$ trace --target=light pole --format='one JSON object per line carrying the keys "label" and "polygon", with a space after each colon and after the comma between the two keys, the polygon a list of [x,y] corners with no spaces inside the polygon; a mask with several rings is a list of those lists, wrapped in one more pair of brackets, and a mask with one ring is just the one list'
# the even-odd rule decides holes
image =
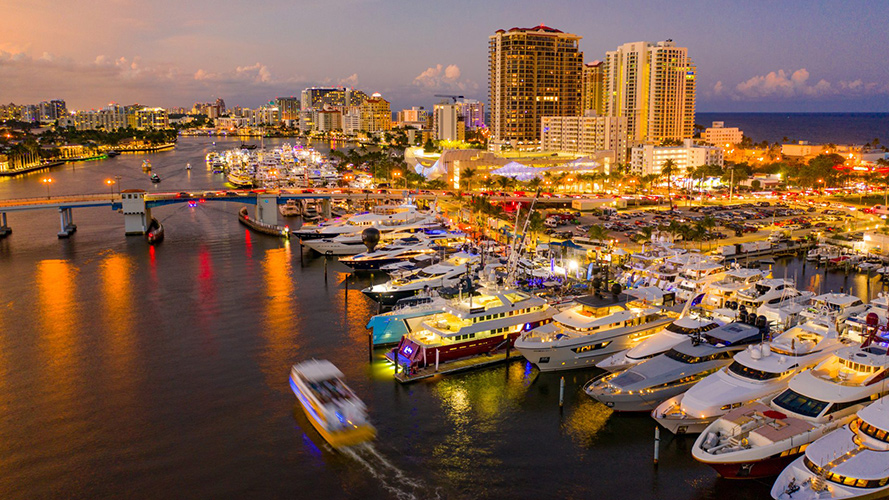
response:
{"label": "light pole", "polygon": [[47,198],[50,198],[50,186],[53,181],[53,179],[48,177],[42,179],[42,181],[46,187],[47,193]]}
{"label": "light pole", "polygon": [[114,181],[111,179],[106,179],[105,183],[110,186],[109,187],[110,191],[111,199],[113,202],[114,188]]}
{"label": "light pole", "polygon": [[115,176],[115,178],[117,186],[118,195],[120,195],[121,194],[120,185],[121,176]]}

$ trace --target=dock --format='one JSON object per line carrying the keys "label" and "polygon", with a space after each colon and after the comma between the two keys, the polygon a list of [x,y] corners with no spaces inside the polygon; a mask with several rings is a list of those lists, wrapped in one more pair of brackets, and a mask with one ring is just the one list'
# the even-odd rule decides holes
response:
{"label": "dock", "polygon": [[399,371],[394,376],[397,381],[403,383],[409,383],[439,375],[450,374],[460,372],[507,362],[512,360],[523,359],[521,355],[513,349],[508,350],[502,350],[489,356],[483,355],[462,359],[440,364],[437,371],[434,364],[417,370],[413,373],[408,374],[403,371]]}
{"label": "dock", "polygon": [[808,251],[818,244],[814,241],[794,241],[796,242],[783,243],[775,245],[770,248],[756,251],[744,252],[724,256],[724,262],[728,263],[745,261],[755,261],[759,259],[781,257],[795,256]]}
{"label": "dock", "polygon": [[243,207],[239,212],[238,217],[240,223],[260,233],[274,236],[278,236],[286,238],[290,238],[290,231],[288,226],[281,226],[262,223],[261,221],[251,218],[248,214],[247,208]]}

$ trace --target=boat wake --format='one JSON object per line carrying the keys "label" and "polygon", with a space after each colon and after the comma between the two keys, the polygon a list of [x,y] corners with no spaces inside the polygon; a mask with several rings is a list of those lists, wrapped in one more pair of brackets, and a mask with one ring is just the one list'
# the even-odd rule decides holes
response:
{"label": "boat wake", "polygon": [[416,500],[420,498],[440,498],[436,491],[435,495],[430,497],[430,490],[422,482],[410,477],[385,457],[370,443],[363,443],[358,445],[339,449],[339,451],[362,465],[377,479],[381,482],[382,486],[400,500]]}

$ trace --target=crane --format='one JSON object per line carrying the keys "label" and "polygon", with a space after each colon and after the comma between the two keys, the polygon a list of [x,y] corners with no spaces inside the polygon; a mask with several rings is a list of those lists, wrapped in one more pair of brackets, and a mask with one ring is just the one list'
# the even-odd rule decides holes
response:
{"label": "crane", "polygon": [[457,103],[457,99],[462,99],[465,97],[461,95],[446,95],[436,94],[435,97],[438,97],[449,98],[453,100],[453,103]]}

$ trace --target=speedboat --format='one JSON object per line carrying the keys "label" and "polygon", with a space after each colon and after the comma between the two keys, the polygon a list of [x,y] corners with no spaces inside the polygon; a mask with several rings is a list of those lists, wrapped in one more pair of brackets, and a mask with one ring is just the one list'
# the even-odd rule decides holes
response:
{"label": "speedboat", "polygon": [[684,392],[710,374],[731,363],[733,355],[760,340],[766,332],[764,318],[759,325],[737,322],[728,324],[686,340],[664,353],[644,361],[623,372],[605,374],[590,381],[584,387],[584,391],[591,397],[616,411],[650,411],[656,408],[661,402]]}
{"label": "speedboat", "polygon": [[778,500],[861,499],[875,499],[889,496],[889,397],[884,397],[859,411],[856,419],[837,430],[819,438],[807,447],[803,455],[786,467],[776,480],[771,490],[772,498]]}
{"label": "speedboat", "polygon": [[150,179],[152,183],[157,183],[161,182],[161,178],[155,173],[150,176]]}
{"label": "speedboat", "polygon": [[376,433],[374,427],[368,422],[366,406],[343,381],[343,373],[327,360],[311,360],[293,365],[290,375],[290,386],[297,397],[309,421],[322,437],[335,448],[351,446],[373,439]]}
{"label": "speedboat", "polygon": [[383,305],[391,305],[400,299],[442,288],[456,285],[466,273],[469,266],[480,258],[477,256],[461,252],[453,255],[444,261],[421,268],[392,279],[385,283],[370,286],[362,290],[364,294]]}
{"label": "speedboat", "polygon": [[302,214],[302,208],[300,200],[292,199],[288,199],[285,203],[279,206],[279,211],[283,217],[289,217],[298,216]]}
{"label": "speedboat", "polygon": [[889,357],[884,347],[867,342],[861,345],[842,348],[810,370],[803,371],[791,379],[788,388],[773,397],[733,409],[709,425],[696,440],[691,453],[695,459],[711,466],[722,476],[729,478],[775,476],[810,444],[818,438],[850,422],[857,411],[889,392],[882,381],[889,373]]}
{"label": "speedboat", "polygon": [[845,335],[854,341],[859,342],[865,342],[868,330],[875,328],[879,329],[878,334],[886,334],[885,330],[889,327],[889,296],[880,292],[877,298],[870,301],[867,305],[866,309],[850,314],[843,322],[845,329]]}
{"label": "speedboat", "polygon": [[440,224],[434,215],[421,212],[413,205],[382,205],[374,208],[372,212],[360,213],[344,219],[339,219],[327,224],[305,225],[293,233],[303,241],[314,239],[329,238],[342,234],[359,232],[369,227],[376,227],[380,232],[405,230],[411,228],[419,230],[438,228]]}
{"label": "speedboat", "polygon": [[192,168],[191,164],[189,163],[187,163],[186,166],[186,170],[191,170]]}
{"label": "speedboat", "polygon": [[770,341],[748,346],[746,350],[737,353],[730,365],[710,375],[683,394],[665,401],[652,412],[652,417],[661,425],[675,434],[688,434],[699,433],[712,422],[732,409],[737,408],[748,402],[773,395],[785,388],[793,376],[816,365],[846,344],[839,339],[835,328],[831,324],[813,320],[798,325],[784,332]]}
{"label": "speedboat", "polygon": [[555,371],[592,366],[604,357],[630,348],[658,332],[675,320],[679,312],[674,304],[674,294],[653,287],[626,290],[626,298],[590,295],[576,298],[573,306],[554,315],[553,321],[522,334],[515,342],[515,347],[527,359],[542,371]]}
{"label": "speedboat", "polygon": [[389,360],[408,370],[415,370],[470,357],[490,354],[510,346],[522,331],[528,331],[550,321],[555,311],[545,300],[527,293],[508,288],[486,287],[474,294],[470,293],[452,300],[445,306],[443,312],[426,317],[419,326],[403,336],[397,347],[385,355]]}
{"label": "speedboat", "polygon": [[643,361],[663,353],[684,341],[724,325],[726,321],[720,317],[715,316],[698,306],[704,295],[700,294],[693,300],[686,303],[686,307],[679,318],[655,334],[629,349],[614,354],[597,363],[596,367],[612,372],[623,371]]}

